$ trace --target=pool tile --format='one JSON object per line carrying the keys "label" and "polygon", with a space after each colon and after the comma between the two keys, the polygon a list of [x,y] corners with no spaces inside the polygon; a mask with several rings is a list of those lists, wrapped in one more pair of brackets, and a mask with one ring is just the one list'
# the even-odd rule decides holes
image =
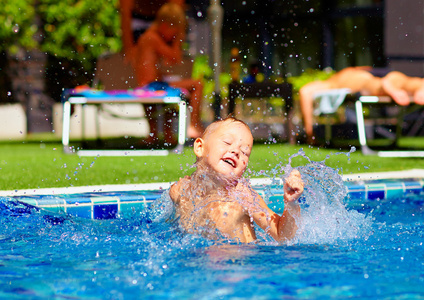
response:
{"label": "pool tile", "polygon": [[93,208],[93,218],[96,219],[112,219],[117,217],[118,213],[118,205],[116,204],[104,204],[100,205],[94,205]]}
{"label": "pool tile", "polygon": [[67,207],[66,209],[66,213],[68,214],[76,217],[87,218],[91,219],[92,217],[92,206],[73,206],[71,207]]}
{"label": "pool tile", "polygon": [[130,216],[143,211],[143,210],[147,209],[148,206],[149,205],[142,202],[138,202],[140,203],[121,203],[119,209],[119,214],[122,216]]}
{"label": "pool tile", "polygon": [[366,192],[364,191],[356,192],[358,191],[354,191],[350,192],[349,190],[348,194],[351,199],[365,199],[366,195]]}
{"label": "pool tile", "polygon": [[405,193],[403,188],[401,189],[387,189],[386,194],[386,198],[399,198],[403,197]]}
{"label": "pool tile", "polygon": [[421,183],[418,181],[405,181],[404,183],[405,189],[405,193],[408,194],[419,194],[423,191],[423,187]]}
{"label": "pool tile", "polygon": [[91,199],[87,197],[74,197],[76,198],[71,198],[61,199],[66,202],[67,205],[85,204],[91,204]]}
{"label": "pool tile", "polygon": [[378,183],[380,184],[374,183],[366,185],[367,193],[367,197],[365,197],[369,200],[384,199],[385,197],[386,185],[384,184]]}
{"label": "pool tile", "polygon": [[34,206],[38,206],[38,201],[36,199],[28,198],[22,198],[18,200],[21,201],[19,202],[26,204]]}
{"label": "pool tile", "polygon": [[[43,206],[41,207],[41,206],[39,207],[48,212],[59,214],[61,214],[65,213],[65,207],[63,206]],[[91,219],[91,214],[90,217]]]}
{"label": "pool tile", "polygon": [[148,194],[144,196],[146,201],[153,200],[155,200],[161,196],[161,194],[152,194],[148,195]]}
{"label": "pool tile", "polygon": [[349,198],[354,199],[365,199],[366,195],[366,189],[365,185],[361,184],[351,183],[347,183],[349,184],[346,184]]}
{"label": "pool tile", "polygon": [[395,182],[387,182],[385,183],[386,187],[386,194],[385,198],[399,198],[403,196],[404,194],[404,186],[403,182],[397,181],[393,181]]}
{"label": "pool tile", "polygon": [[375,191],[368,191],[367,195],[367,199],[369,200],[384,199],[385,195],[385,191],[383,190],[377,190]]}
{"label": "pool tile", "polygon": [[116,196],[111,196],[113,197],[92,197],[90,198],[93,205],[110,204],[116,204],[119,202],[120,198]]}
{"label": "pool tile", "polygon": [[125,196],[125,195],[120,197],[120,201],[121,203],[124,202],[135,202],[144,201],[146,200],[145,196],[136,196],[130,195],[132,196]]}

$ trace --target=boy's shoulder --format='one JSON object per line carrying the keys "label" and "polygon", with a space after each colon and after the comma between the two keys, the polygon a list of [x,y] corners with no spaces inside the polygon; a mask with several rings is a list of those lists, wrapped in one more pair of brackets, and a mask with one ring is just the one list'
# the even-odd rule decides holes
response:
{"label": "boy's shoulder", "polygon": [[172,185],[170,189],[169,194],[174,203],[179,201],[180,197],[182,193],[183,189],[187,188],[190,182],[191,177],[189,176],[185,176],[178,181],[173,184]]}

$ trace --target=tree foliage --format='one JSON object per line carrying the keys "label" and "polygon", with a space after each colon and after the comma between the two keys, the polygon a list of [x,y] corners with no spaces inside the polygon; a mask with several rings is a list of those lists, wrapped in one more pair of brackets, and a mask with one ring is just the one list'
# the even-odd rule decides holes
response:
{"label": "tree foliage", "polygon": [[120,22],[118,0],[65,0],[61,1],[55,0],[0,0],[0,24],[5,24],[0,27],[0,51],[14,52],[19,48],[29,50],[35,48],[57,57],[72,60],[89,61],[98,57],[105,52],[118,52],[121,46],[120,33]]}
{"label": "tree foliage", "polygon": [[119,51],[121,46],[120,33],[120,22],[118,0],[66,0],[62,1],[52,0],[39,0],[38,11],[44,23],[44,37],[41,47],[42,50],[57,57],[61,57],[73,60],[80,60],[84,66],[84,61],[89,61],[98,57],[105,52],[115,52]]}
{"label": "tree foliage", "polygon": [[13,53],[17,51],[21,47],[28,49],[36,47],[37,43],[34,37],[38,27],[34,25],[35,11],[34,0],[16,0],[12,1],[6,0],[0,0],[0,24],[2,24],[0,27],[0,52],[7,51]]}

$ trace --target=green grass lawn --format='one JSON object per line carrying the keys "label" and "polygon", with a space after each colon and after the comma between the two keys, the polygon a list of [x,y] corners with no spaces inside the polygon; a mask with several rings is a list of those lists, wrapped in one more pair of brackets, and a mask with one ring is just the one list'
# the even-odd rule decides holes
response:
{"label": "green grass lawn", "polygon": [[[36,136],[23,142],[0,142],[0,190],[4,190],[79,186],[113,184],[128,184],[154,182],[166,182],[178,180],[178,178],[193,172],[192,166],[195,160],[192,148],[187,147],[182,154],[173,154],[166,157],[79,157],[75,155],[64,154],[60,142],[47,136],[43,137]],[[272,144],[257,143],[254,146],[249,165],[250,174],[261,171],[269,172],[280,164],[286,165],[291,155],[298,152],[301,147],[312,161],[322,161],[326,158],[326,165],[340,170],[341,174],[350,174],[354,173],[404,170],[423,167],[423,158],[381,158],[373,156],[363,156],[359,150],[347,156],[348,150],[327,149],[312,147],[305,145],[292,146],[284,143]],[[299,156],[292,161],[292,166],[304,165],[308,163],[307,159]]]}

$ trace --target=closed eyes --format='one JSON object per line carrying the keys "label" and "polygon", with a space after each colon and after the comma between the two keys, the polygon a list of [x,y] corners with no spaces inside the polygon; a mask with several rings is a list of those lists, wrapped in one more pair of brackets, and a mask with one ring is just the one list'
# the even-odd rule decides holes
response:
{"label": "closed eyes", "polygon": [[[250,155],[249,147],[247,146],[242,146],[244,147],[240,147],[240,151],[243,155],[248,156]],[[228,140],[222,140],[223,143],[230,146],[231,145],[233,144],[232,141]]]}

